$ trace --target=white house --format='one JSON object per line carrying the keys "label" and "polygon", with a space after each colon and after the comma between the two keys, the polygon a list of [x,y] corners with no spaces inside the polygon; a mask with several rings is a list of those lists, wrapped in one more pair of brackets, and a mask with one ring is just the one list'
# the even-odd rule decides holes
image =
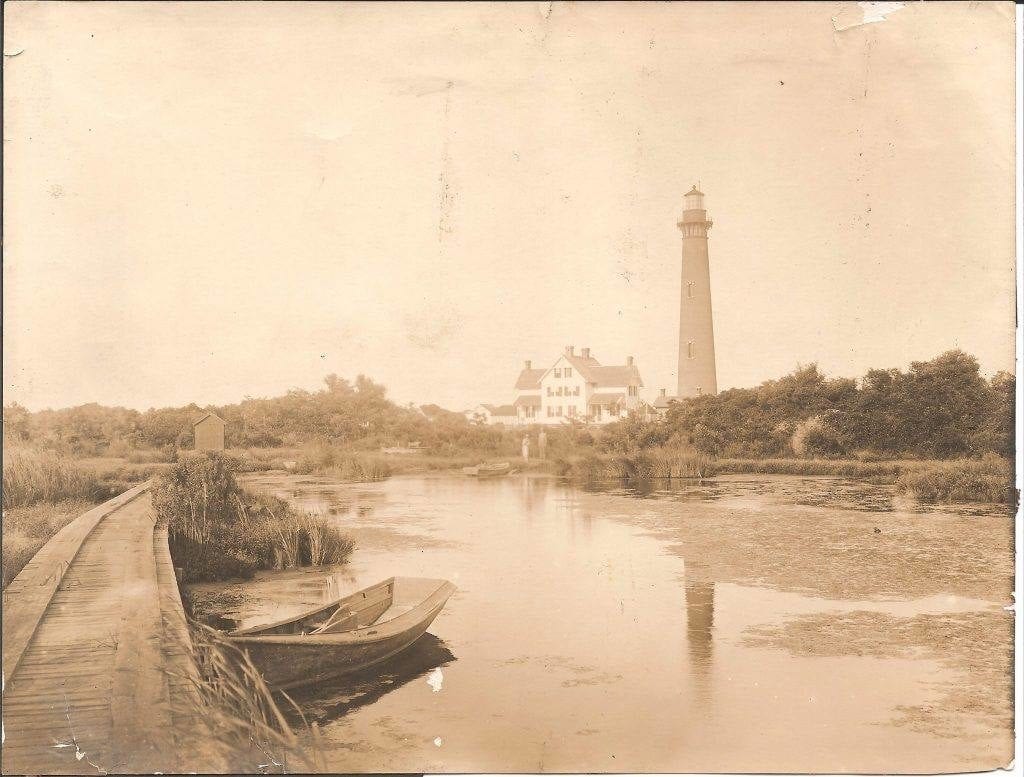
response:
{"label": "white house", "polygon": [[625,365],[602,366],[586,347],[577,354],[573,346],[568,346],[560,357],[549,367],[536,370],[528,360],[515,383],[516,397],[514,404],[520,424],[560,424],[572,419],[593,423],[607,423],[625,417],[630,411],[640,407],[639,389],[644,385],[632,357],[627,357]]}
{"label": "white house", "polygon": [[511,405],[480,404],[466,413],[468,420],[489,425],[503,424],[508,425],[517,425],[519,421],[516,408]]}

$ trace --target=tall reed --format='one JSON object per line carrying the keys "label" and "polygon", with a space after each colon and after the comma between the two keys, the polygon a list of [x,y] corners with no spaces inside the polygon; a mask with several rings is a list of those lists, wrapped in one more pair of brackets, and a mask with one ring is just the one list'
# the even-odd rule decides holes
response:
{"label": "tall reed", "polygon": [[240,487],[234,477],[232,460],[219,454],[185,456],[159,479],[153,488],[153,503],[159,519],[167,523],[171,555],[183,570],[182,583],[252,577],[256,570],[345,563],[354,548],[354,542],[326,518],[296,511],[281,499],[269,495],[252,493]]}
{"label": "tall reed", "polygon": [[715,474],[714,459],[708,455],[686,448],[650,448],[648,449],[615,454],[611,453],[603,454],[592,452],[578,458],[560,460],[558,470],[561,474],[587,481],[618,479],[633,479],[662,478],[675,479],[708,477]]}
{"label": "tall reed", "polygon": [[[275,697],[248,656],[212,628],[193,621],[190,626],[194,657],[199,678],[193,678],[202,704],[201,713],[233,769],[278,773],[324,770],[323,759],[314,739],[302,749],[298,738],[282,712]],[[300,709],[283,692],[279,697],[294,708],[303,724],[307,725]]]}
{"label": "tall reed", "polygon": [[909,466],[896,478],[896,490],[926,503],[945,502],[977,502],[1014,504],[1018,497],[1014,485],[1013,467],[1012,462],[990,453],[981,459],[964,459],[948,461],[931,461]]}
{"label": "tall reed", "polygon": [[84,499],[98,502],[108,495],[98,476],[75,465],[63,457],[53,452],[12,445],[5,446],[2,473],[2,508],[25,507],[44,502],[53,503],[68,499]]}

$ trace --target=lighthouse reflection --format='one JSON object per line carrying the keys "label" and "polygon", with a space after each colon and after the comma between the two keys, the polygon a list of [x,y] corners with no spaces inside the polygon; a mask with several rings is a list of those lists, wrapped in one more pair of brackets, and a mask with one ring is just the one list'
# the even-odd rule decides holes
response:
{"label": "lighthouse reflection", "polygon": [[713,655],[713,638],[715,583],[708,573],[708,569],[699,563],[687,561],[686,566],[685,601],[686,605],[686,633],[691,672],[698,698],[703,700],[710,698]]}

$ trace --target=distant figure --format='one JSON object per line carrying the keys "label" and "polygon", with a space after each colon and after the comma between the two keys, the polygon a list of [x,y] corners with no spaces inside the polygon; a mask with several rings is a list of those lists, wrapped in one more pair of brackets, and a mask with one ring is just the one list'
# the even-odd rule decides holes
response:
{"label": "distant figure", "polygon": [[194,423],[194,450],[199,451],[222,451],[225,447],[224,436],[225,422],[211,411]]}
{"label": "distant figure", "polygon": [[528,435],[524,435],[522,443],[522,456],[525,462],[529,460],[529,453],[530,441]]}
{"label": "distant figure", "polygon": [[547,436],[545,431],[542,428],[538,437],[538,455],[540,460],[544,460],[546,455],[546,450]]}

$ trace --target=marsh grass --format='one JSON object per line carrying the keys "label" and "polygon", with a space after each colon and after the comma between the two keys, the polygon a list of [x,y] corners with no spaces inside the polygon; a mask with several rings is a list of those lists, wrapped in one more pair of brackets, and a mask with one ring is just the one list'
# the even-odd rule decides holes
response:
{"label": "marsh grass", "polygon": [[962,459],[946,461],[915,462],[905,468],[896,479],[896,489],[898,493],[905,493],[925,503],[950,502],[978,502],[1015,504],[1017,499],[1015,487],[1012,462],[991,453],[980,459]]}
{"label": "marsh grass", "polygon": [[690,449],[668,448],[649,448],[628,453],[599,453],[593,452],[574,458],[557,460],[555,466],[559,474],[585,481],[644,478],[662,478],[675,479],[708,477],[715,474],[714,459],[710,456]]}
{"label": "marsh grass", "polygon": [[26,507],[41,503],[53,504],[70,499],[85,500],[96,503],[112,496],[98,475],[53,452],[11,445],[5,447],[3,459],[2,484],[2,505],[5,510],[14,507]]}
{"label": "marsh grass", "polygon": [[324,771],[325,767],[315,736],[301,747],[298,738],[282,712],[278,700],[293,707],[304,725],[308,727],[301,710],[286,694],[280,692],[276,698],[249,657],[214,629],[194,621],[189,624],[197,672],[196,689],[202,704],[201,713],[214,738],[225,752],[221,754],[234,770],[270,773],[286,773],[300,771]]}
{"label": "marsh grass", "polygon": [[388,460],[382,455],[370,452],[342,449],[329,446],[318,446],[304,450],[293,471],[302,474],[313,474],[350,482],[370,482],[384,480],[392,475],[392,467]]}
{"label": "marsh grass", "polygon": [[797,475],[825,475],[863,479],[873,479],[873,482],[892,484],[902,469],[908,466],[908,462],[888,461],[841,460],[818,458],[771,458],[757,459],[735,458],[719,458],[714,462],[718,474],[774,474]]}
{"label": "marsh grass", "polygon": [[277,569],[345,563],[354,549],[353,540],[322,516],[297,511],[277,497],[249,492],[240,487],[234,477],[233,462],[221,453],[185,455],[155,483],[153,490],[153,503],[159,520],[166,522],[170,549],[176,565],[182,568],[181,582],[188,583],[252,577],[259,569]]}

